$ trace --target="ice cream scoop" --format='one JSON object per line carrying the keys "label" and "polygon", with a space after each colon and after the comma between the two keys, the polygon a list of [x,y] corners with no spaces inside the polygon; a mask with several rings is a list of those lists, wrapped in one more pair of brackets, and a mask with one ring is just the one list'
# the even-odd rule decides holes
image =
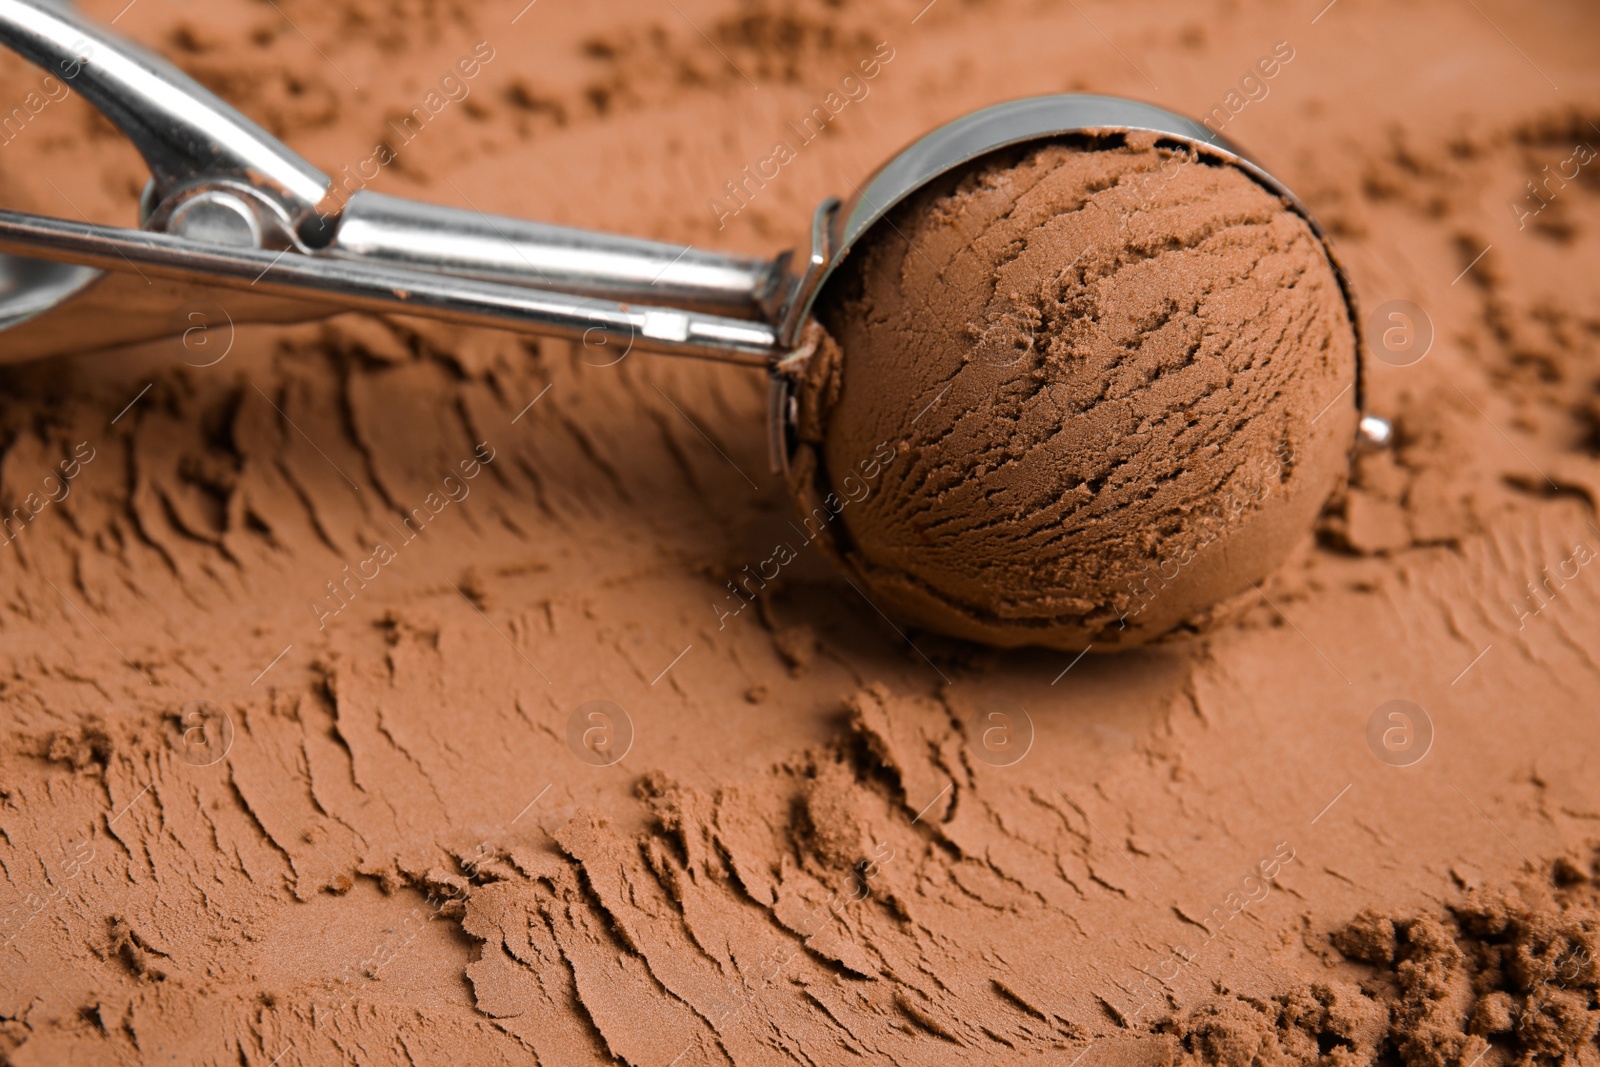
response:
{"label": "ice cream scoop", "polygon": [[359,190],[343,198],[333,181],[176,69],[46,0],[0,0],[0,42],[62,77],[129,135],[152,169],[137,231],[0,211],[0,325],[5,360],[101,348],[180,332],[202,297],[234,321],[297,321],[351,308],[409,314],[759,366],[772,377],[771,455],[799,497],[808,530],[904,619],[996,644],[1124,645],[1195,630],[1279,561],[1333,488],[1353,444],[1362,397],[1352,297],[1316,223],[1287,187],[1202,125],[1147,104],[1105,96],[1045,96],[996,105],[932,131],[893,158],[845,201],[828,200],[816,212],[808,254],[761,260],[436,206]]}
{"label": "ice cream scoop", "polygon": [[[938,630],[996,644],[1115,647],[1203,629],[1297,545],[1344,472],[1358,416],[1347,394],[1356,373],[1355,333],[1337,274],[1309,223],[1244,172],[1152,133],[1080,134],[986,155],[922,188],[888,215],[832,277],[815,312],[822,325],[797,393],[800,417],[790,480],[818,538],[885,610]],[[865,479],[859,460],[878,456]]]}

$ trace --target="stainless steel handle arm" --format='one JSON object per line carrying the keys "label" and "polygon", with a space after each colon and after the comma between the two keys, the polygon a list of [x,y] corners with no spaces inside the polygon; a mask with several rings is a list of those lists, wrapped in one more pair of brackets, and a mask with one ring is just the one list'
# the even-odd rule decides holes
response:
{"label": "stainless steel handle arm", "polygon": [[[313,301],[302,318],[326,316],[332,304],[494,323],[514,329],[578,337],[602,327],[643,347],[746,361],[757,348],[771,356],[769,320],[785,289],[784,258],[768,261],[443,207],[359,190],[340,207],[328,177],[162,58],[144,51],[48,0],[0,0],[0,42],[82,94],[133,140],[152,172],[140,219],[145,229],[189,239],[160,246],[159,264],[129,232],[86,229],[37,217],[8,215],[0,267],[0,329],[12,330],[98,288],[92,268],[119,271],[135,263],[198,285],[234,283],[205,277],[201,268],[226,270],[230,262],[259,273],[262,264],[221,253],[263,248],[284,250],[272,283],[251,288]],[[120,323],[98,323],[80,346],[64,328],[11,333],[0,361],[150,339],[154,317],[142,306]],[[125,286],[97,298],[96,310],[112,313],[127,305]],[[238,303],[242,321],[257,318],[263,310],[254,299]],[[163,298],[169,312],[182,307],[184,294],[169,287]],[[271,310],[272,322],[295,318],[281,299]],[[512,300],[511,288],[533,290]]]}
{"label": "stainless steel handle arm", "polygon": [[322,252],[331,256],[611,299],[673,305],[747,318],[763,318],[783,283],[783,261],[726,255],[696,248],[433,205],[363,190],[352,195],[341,214],[333,240]]}
{"label": "stainless steel handle arm", "polygon": [[149,165],[153,181],[149,201],[160,205],[197,182],[234,180],[275,201],[295,225],[312,215],[328,188],[329,178],[166,61],[85,20],[65,6],[33,0],[0,0],[0,42],[79,92],[129,137]]}
{"label": "stainless steel handle arm", "polygon": [[[675,309],[625,304],[479,280],[289,252],[209,246],[171,235],[96,227],[91,224],[0,211],[0,251],[113,271],[153,286],[152,279],[232,290],[245,297],[238,314],[228,311],[228,295],[220,296],[224,312],[243,322],[258,317],[249,311],[264,298],[289,297],[312,305],[302,314],[260,316],[277,321],[318,317],[343,309],[393,312],[603,344],[619,355],[634,347],[766,367],[778,354],[777,330],[767,324]],[[172,316],[129,316],[125,340],[143,340],[177,332]],[[139,286],[124,286],[124,305],[130,313],[139,311]],[[23,337],[33,324],[17,328]]]}

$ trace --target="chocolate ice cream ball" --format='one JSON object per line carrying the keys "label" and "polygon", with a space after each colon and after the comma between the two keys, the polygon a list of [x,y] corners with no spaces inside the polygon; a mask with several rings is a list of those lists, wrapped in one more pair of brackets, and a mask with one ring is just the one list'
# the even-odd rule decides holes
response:
{"label": "chocolate ice cream ball", "polygon": [[1001,646],[1118,647],[1197,632],[1238,604],[1303,539],[1344,474],[1356,427],[1356,338],[1344,296],[1322,243],[1304,218],[1242,170],[1151,134],[1058,142],[985,158],[909,199],[872,228],[835,275],[818,308],[822,328],[800,389],[800,445],[790,472],[808,536],[836,555],[880,609],[935,631]]}

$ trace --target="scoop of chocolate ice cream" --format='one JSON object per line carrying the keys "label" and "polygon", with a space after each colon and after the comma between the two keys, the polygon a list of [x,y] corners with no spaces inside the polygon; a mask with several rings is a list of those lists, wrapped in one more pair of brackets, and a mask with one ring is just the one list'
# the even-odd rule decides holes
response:
{"label": "scoop of chocolate ice cream", "polygon": [[807,535],[839,556],[879,608],[938,631],[1003,646],[1116,647],[1197,631],[1237,603],[1302,540],[1344,472],[1355,429],[1356,338],[1335,272],[1308,223],[1242,170],[1172,143],[1131,136],[1050,145],[983,160],[910,199],[873,228],[829,284],[800,391],[800,447],[791,468]]}

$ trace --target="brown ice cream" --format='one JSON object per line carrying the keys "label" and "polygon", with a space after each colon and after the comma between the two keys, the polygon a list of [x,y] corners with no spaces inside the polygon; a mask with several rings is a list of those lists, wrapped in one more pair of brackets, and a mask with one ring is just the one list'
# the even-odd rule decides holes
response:
{"label": "brown ice cream", "polygon": [[988,158],[910,200],[877,225],[836,277],[821,312],[830,334],[803,393],[806,454],[795,465],[807,527],[821,532],[885,610],[949,634],[1002,645],[1124,647],[1202,628],[1308,538],[1312,520],[1346,471],[1357,417],[1355,333],[1334,270],[1306,221],[1235,167],[1142,137],[1108,137]]}
{"label": "brown ice cream", "polygon": [[[1136,95],[1201,118],[1260,155],[1329,228],[1364,310],[1370,408],[1397,420],[1396,448],[1357,456],[1347,488],[1229,625],[1112,655],[997,649],[894,629],[798,534],[787,487],[766,472],[766,381],[747,370],[356,315],[308,326],[239,328],[225,357],[168,343],[0,370],[0,1059],[10,1067],[144,1064],[947,1067],[1535,1067],[1594,1063],[1600,1006],[1600,797],[1593,695],[1600,686],[1600,126],[1599,7],[1583,3],[1200,0],[1184,4],[768,0],[422,3],[411,0],[81,0],[80,9],[172,58],[333,174],[368,175],[379,139],[398,149],[369,183],[380,191],[756,254],[802,245],[812,209],[934,125],[1003,99],[1062,90]],[[21,63],[0,60],[0,119],[35,91],[44,105],[0,130],[0,205],[126,225],[147,172],[122,137]],[[1400,367],[1380,347],[1394,302],[1434,337],[1426,358]],[[725,191],[782,139],[797,153],[738,204]],[[1250,98],[1239,81],[1286,37],[1295,57]],[[792,130],[833,92],[838,114],[806,145]],[[457,64],[483,40],[495,55],[463,83]],[[409,141],[392,126],[422,107],[427,124]]]}

